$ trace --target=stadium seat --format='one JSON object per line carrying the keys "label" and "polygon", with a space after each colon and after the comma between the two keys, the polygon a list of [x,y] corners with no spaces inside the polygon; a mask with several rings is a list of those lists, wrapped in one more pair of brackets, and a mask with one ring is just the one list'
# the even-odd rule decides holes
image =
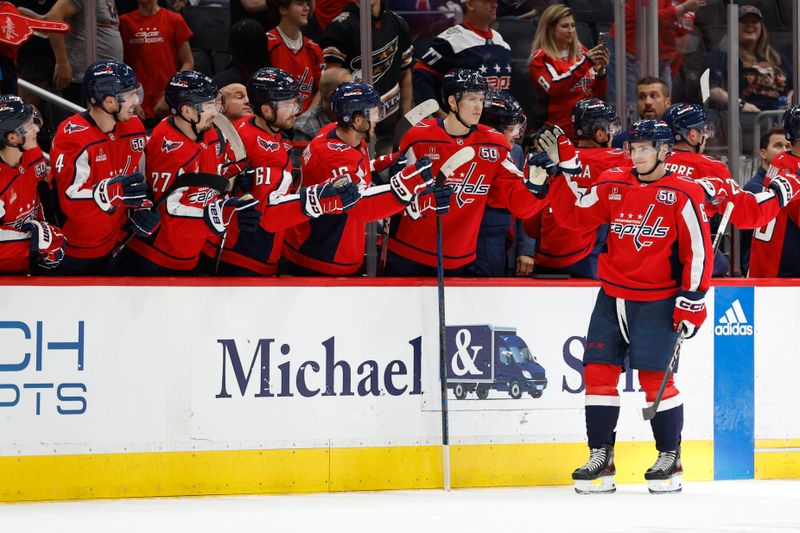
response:
{"label": "stadium seat", "polygon": [[576,21],[575,26],[576,32],[579,39],[581,43],[588,48],[593,48],[595,45],[595,39],[592,28],[589,24],[584,22]]}
{"label": "stadium seat", "polygon": [[187,24],[193,33],[190,41],[191,47],[210,51],[220,51],[228,49],[228,39],[230,23],[230,13],[228,9],[218,7],[196,6],[186,6],[181,12]]}
{"label": "stadium seat", "polygon": [[210,76],[214,74],[208,52],[202,49],[193,48],[191,49],[194,62],[194,70]]}
{"label": "stadium seat", "polygon": [[591,25],[600,24],[604,24],[610,26],[614,20],[614,8],[612,0],[569,0],[564,2],[567,5],[572,9],[573,15],[576,22],[584,22]]}

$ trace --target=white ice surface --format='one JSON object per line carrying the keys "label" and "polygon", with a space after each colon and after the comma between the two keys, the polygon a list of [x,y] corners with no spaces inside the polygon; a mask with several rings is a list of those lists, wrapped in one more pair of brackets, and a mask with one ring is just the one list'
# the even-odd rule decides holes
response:
{"label": "white ice surface", "polygon": [[645,485],[620,485],[616,494],[579,496],[569,487],[508,489],[476,489],[444,491],[395,491],[327,494],[141,499],[12,504],[0,505],[0,531],[29,533],[38,531],[95,533],[220,532],[298,532],[397,533],[592,532],[692,533],[725,532],[747,533],[800,532],[800,481],[720,481],[685,484],[683,493],[675,495],[649,495]]}

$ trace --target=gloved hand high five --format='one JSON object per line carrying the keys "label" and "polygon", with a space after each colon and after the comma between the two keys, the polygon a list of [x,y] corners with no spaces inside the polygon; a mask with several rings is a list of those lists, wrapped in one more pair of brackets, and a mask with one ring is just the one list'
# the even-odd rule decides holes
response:
{"label": "gloved hand high five", "polygon": [[406,212],[413,220],[417,220],[429,214],[444,215],[449,211],[453,190],[451,186],[447,185],[438,186],[434,185],[424,190],[413,198],[412,202],[406,208]]}
{"label": "gloved hand high five", "polygon": [[696,180],[697,183],[702,186],[706,194],[706,201],[715,206],[719,205],[727,199],[728,195],[727,189],[722,179],[717,177],[707,177]]}
{"label": "gloved hand high five", "polygon": [[209,227],[215,234],[220,235],[224,234],[234,215],[237,214],[237,224],[240,231],[249,232],[255,231],[259,224],[261,219],[261,213],[257,208],[259,201],[255,199],[248,193],[238,198],[232,197],[221,199],[216,199],[207,204],[204,213],[204,219]]}
{"label": "gloved hand high five", "polygon": [[685,337],[690,338],[694,336],[707,317],[707,311],[704,298],[704,293],[692,291],[681,291],[676,298],[673,314],[673,328],[678,332],[682,327],[686,333]]}
{"label": "gloved hand high five", "polygon": [[547,154],[543,152],[531,153],[528,158],[528,166],[524,182],[527,188],[534,194],[541,197],[547,193],[548,187],[554,178],[557,172],[556,167]]}
{"label": "gloved hand high five", "polygon": [[360,192],[356,183],[348,176],[344,176],[335,180],[322,183],[303,188],[299,191],[303,213],[313,219],[326,214],[340,214],[352,208],[360,198]]}
{"label": "gloved hand high five", "polygon": [[581,172],[581,165],[574,147],[560,127],[552,125],[544,125],[536,134],[535,138],[541,148],[555,165],[564,172],[570,174],[577,174]]}
{"label": "gloved hand high five", "polygon": [[433,182],[433,175],[431,170],[432,164],[429,158],[423,156],[413,164],[407,166],[402,170],[392,176],[389,181],[391,189],[400,201],[405,204],[409,204],[415,195],[420,192]]}
{"label": "gloved hand high five", "polygon": [[66,242],[65,236],[59,228],[44,221],[31,220],[22,225],[22,229],[31,233],[31,241],[32,249],[38,253],[38,264],[41,268],[48,269],[54,269],[59,265],[64,256],[63,248]]}
{"label": "gloved hand high five", "polygon": [[781,207],[785,207],[800,191],[800,181],[796,175],[795,176],[788,174],[779,174],[770,179],[767,187],[774,192],[778,199]]}
{"label": "gloved hand high five", "polygon": [[122,175],[103,180],[93,187],[93,198],[102,211],[109,213],[114,212],[117,207],[147,208],[153,205],[148,198],[148,186],[143,175],[137,171],[127,176]]}

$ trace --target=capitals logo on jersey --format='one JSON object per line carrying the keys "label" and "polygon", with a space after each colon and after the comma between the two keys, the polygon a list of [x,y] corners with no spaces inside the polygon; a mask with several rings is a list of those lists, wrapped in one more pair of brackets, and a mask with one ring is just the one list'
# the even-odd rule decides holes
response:
{"label": "capitals logo on jersey", "polygon": [[88,129],[88,126],[84,125],[74,124],[68,121],[64,128],[64,133],[70,134],[83,131]]}
{"label": "capitals logo on jersey", "polygon": [[161,150],[165,153],[169,153],[173,151],[177,150],[182,147],[184,143],[181,141],[172,141],[165,137],[163,140]]}
{"label": "capitals logo on jersey", "polygon": [[330,150],[343,152],[346,151],[350,146],[347,144],[329,142],[327,145]]}
{"label": "capitals logo on jersey", "polygon": [[456,174],[461,180],[454,183],[448,183],[453,189],[455,193],[459,208],[471,203],[475,200],[466,196],[479,196],[488,194],[490,186],[484,183],[485,175],[482,174],[472,181],[474,173],[477,163],[472,162],[466,173],[462,172]]}
{"label": "capitals logo on jersey", "polygon": [[257,140],[258,145],[264,150],[270,152],[274,152],[278,150],[281,146],[279,142],[266,140],[259,136]]}
{"label": "capitals logo on jersey", "polygon": [[642,250],[643,248],[652,246],[652,241],[643,239],[644,237],[657,238],[663,238],[667,236],[669,231],[669,227],[661,225],[663,221],[663,217],[658,217],[653,224],[648,223],[655,206],[651,203],[644,216],[641,215],[635,216],[630,212],[626,218],[625,213],[621,213],[615,222],[610,223],[610,232],[619,235],[620,239],[631,235],[637,252]]}

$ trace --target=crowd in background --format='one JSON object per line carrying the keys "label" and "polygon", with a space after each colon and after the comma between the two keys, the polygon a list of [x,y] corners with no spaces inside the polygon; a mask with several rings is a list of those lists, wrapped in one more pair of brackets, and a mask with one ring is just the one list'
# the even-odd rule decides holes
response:
{"label": "crowd in background", "polygon": [[[440,100],[442,76],[454,67],[478,69],[492,87],[509,92],[519,102],[527,118],[524,128],[531,133],[545,123],[558,125],[577,143],[572,111],[579,101],[595,97],[614,103],[616,61],[625,60],[630,109],[617,110],[618,115],[660,119],[672,102],[700,103],[698,72],[710,69],[711,99],[706,105],[718,135],[707,138],[706,151],[724,157],[723,106],[727,106],[727,58],[722,3],[716,0],[659,0],[659,77],[642,78],[636,58],[636,2],[626,3],[626,52],[615,53],[612,2],[530,0],[526,1],[466,0],[459,3],[430,0],[372,1],[372,84],[380,95],[386,116],[376,129],[376,154],[389,154],[399,141],[398,124],[402,115],[427,98]],[[96,5],[95,39],[98,59],[122,60],[132,67],[144,90],[144,99],[135,111],[149,131],[170,114],[163,88],[176,71],[198,71],[211,76],[224,97],[224,113],[232,121],[253,113],[245,88],[248,79],[263,66],[278,66],[299,81],[303,104],[291,134],[297,170],[301,148],[334,119],[330,96],[341,83],[361,80],[360,12],[357,3],[344,0],[230,0],[227,6],[208,1],[123,0],[92,3],[81,0],[20,0],[14,4],[28,14],[71,24],[69,33],[34,37],[17,50],[0,47],[4,94],[17,92],[44,112],[44,123],[38,143],[47,152],[57,126],[68,114],[14,85],[15,76],[60,94],[77,105],[87,105],[81,82],[87,66],[83,9]],[[787,108],[792,98],[791,40],[786,37],[789,2],[768,0],[743,3],[739,8],[740,108],[744,114]],[[513,226],[508,237],[509,258],[504,274],[528,275],[534,270],[535,243],[520,226]],[[782,132],[772,129],[761,138],[761,151],[752,155],[755,178],[767,168],[777,148],[789,149],[778,141]],[[742,271],[746,273],[749,239],[744,238]],[[620,147],[625,134],[608,139],[608,146]]]}

